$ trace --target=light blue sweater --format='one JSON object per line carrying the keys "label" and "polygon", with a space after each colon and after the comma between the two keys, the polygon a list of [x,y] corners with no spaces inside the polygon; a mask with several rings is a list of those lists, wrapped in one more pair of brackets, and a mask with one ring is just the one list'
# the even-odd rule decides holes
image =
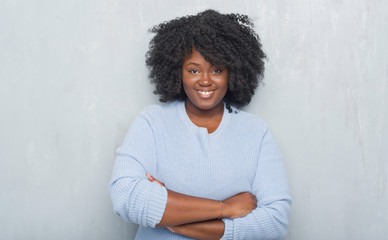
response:
{"label": "light blue sweater", "polygon": [[[183,101],[175,101],[161,105],[152,105],[145,108],[136,118],[133,122],[122,145],[118,148],[111,182],[109,188],[115,212],[125,220],[140,225],[136,239],[190,239],[183,236],[172,233],[165,228],[154,227],[161,221],[167,200],[167,192],[166,188],[180,193],[217,200],[221,200],[242,192],[249,191],[258,198],[258,207],[249,214],[244,217],[231,220],[224,218],[225,228],[223,239],[280,239],[284,237],[287,231],[290,205],[290,199],[286,173],[280,152],[274,139],[266,124],[256,116],[234,108],[232,114],[225,108],[221,123],[215,132],[208,134],[207,129],[198,127],[192,123],[186,112]],[[147,172],[165,184],[165,188],[156,183],[149,182],[146,176]]]}

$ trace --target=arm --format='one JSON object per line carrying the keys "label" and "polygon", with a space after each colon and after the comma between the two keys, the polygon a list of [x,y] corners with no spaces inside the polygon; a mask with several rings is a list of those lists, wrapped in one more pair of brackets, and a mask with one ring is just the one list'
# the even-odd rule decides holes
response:
{"label": "arm", "polygon": [[253,194],[258,198],[258,207],[249,214],[241,218],[231,219],[223,219],[225,226],[225,232],[222,239],[281,239],[286,235],[288,226],[289,211],[291,202],[289,194],[287,178],[281,155],[276,143],[270,131],[266,128],[262,141],[258,164],[255,178],[252,185]]}
{"label": "arm", "polygon": [[167,190],[158,184],[149,182],[145,175],[145,169],[151,172],[156,172],[156,147],[151,127],[144,115],[139,115],[133,122],[122,144],[117,150],[116,157],[111,180],[109,185],[109,189],[115,213],[127,221],[150,227],[154,227],[161,219],[167,200]]}
{"label": "arm", "polygon": [[[229,198],[222,201],[222,211],[221,208],[221,203],[218,201],[209,199],[194,197],[182,194],[167,189],[168,193],[168,198],[166,208],[161,221],[157,226],[159,227],[168,226],[173,226],[185,224],[186,229],[189,228],[190,223],[196,223],[197,229],[202,225],[197,223],[203,221],[217,218],[221,216],[229,218],[235,218],[244,216],[256,208],[257,200],[252,194],[246,192],[237,194]],[[148,173],[146,175],[150,182],[155,182],[164,187],[164,184],[156,179]],[[224,225],[222,221],[216,221],[218,222]],[[213,224],[213,226],[218,226],[218,224]],[[209,230],[209,227],[204,230]],[[223,226],[222,230],[221,237],[223,232]]]}
{"label": "arm", "polygon": [[202,221],[216,218],[220,215],[221,209],[219,201],[203,198],[194,197],[182,194],[169,190],[167,190],[168,194],[167,202],[165,210],[162,218],[160,222],[157,226],[159,227],[172,226],[194,222]]}
{"label": "arm", "polygon": [[214,219],[215,220],[211,220],[181,225],[172,227],[168,227],[169,230],[175,233],[186,236],[191,238],[205,240],[219,240],[223,235],[225,226],[223,221],[222,220]]}
{"label": "arm", "polygon": [[[219,219],[215,219],[211,220],[197,222],[193,222],[181,225],[171,226],[167,227],[171,232],[186,236],[192,238],[205,240],[220,239],[224,233],[225,225],[223,221]],[[223,210],[225,205],[226,208],[233,207],[237,210],[234,211],[243,211],[240,209],[244,209],[249,212],[256,208],[257,201],[256,197],[248,193],[241,193],[236,195],[222,201],[223,203]],[[151,182],[155,182],[164,187],[164,184],[156,179],[147,172],[147,177]],[[226,215],[224,215],[224,211],[222,210],[220,217],[228,217],[228,213],[226,210]],[[233,218],[235,216],[229,216],[229,217]],[[235,207],[240,205],[240,207],[238,208]],[[243,214],[243,212],[240,213]]]}

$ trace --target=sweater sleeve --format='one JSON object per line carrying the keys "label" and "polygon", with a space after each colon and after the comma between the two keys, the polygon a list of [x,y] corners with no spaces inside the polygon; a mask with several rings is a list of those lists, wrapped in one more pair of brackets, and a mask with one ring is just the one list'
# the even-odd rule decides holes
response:
{"label": "sweater sleeve", "polygon": [[122,145],[118,148],[114,165],[113,170],[112,178],[109,184],[109,189],[115,213],[127,221],[150,227],[155,227],[161,221],[167,202],[167,192],[166,188],[161,186],[157,183],[149,181],[146,176],[147,171],[154,176],[156,169],[156,148],[152,128],[144,115],[140,115],[133,122]]}
{"label": "sweater sleeve", "polygon": [[252,193],[258,198],[258,207],[245,217],[234,219],[223,219],[225,226],[225,230],[222,239],[257,239],[261,240],[268,239],[280,239],[284,238],[287,232],[289,215],[291,200],[289,194],[287,176],[280,151],[270,131],[266,128],[262,141],[256,174],[252,186]]}

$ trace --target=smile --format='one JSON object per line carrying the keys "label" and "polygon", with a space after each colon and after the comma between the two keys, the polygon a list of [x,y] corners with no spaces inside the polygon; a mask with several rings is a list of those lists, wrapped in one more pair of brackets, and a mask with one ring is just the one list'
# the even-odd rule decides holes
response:
{"label": "smile", "polygon": [[201,97],[205,98],[209,97],[213,94],[215,90],[209,91],[201,91],[197,90],[197,91]]}

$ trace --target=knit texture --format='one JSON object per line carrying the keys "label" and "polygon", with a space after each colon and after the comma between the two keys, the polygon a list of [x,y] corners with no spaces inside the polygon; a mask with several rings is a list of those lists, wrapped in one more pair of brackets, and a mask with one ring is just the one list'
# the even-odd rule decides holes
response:
{"label": "knit texture", "polygon": [[[258,198],[258,207],[245,217],[234,219],[223,219],[225,226],[225,231],[222,239],[282,239],[287,232],[290,204],[291,204],[286,173],[280,152],[274,139],[266,124],[259,118],[252,114],[234,108],[231,114],[225,107],[222,121],[215,132],[208,134],[207,129],[199,127],[193,124],[187,115],[183,101],[176,101],[161,105],[151,105],[147,107],[136,117],[131,126],[122,145],[118,148],[111,181],[109,187],[115,213],[127,221],[140,224],[136,239],[190,239],[183,236],[172,233],[165,228],[154,227],[161,221],[167,200],[167,192],[166,188],[180,193],[217,200],[221,200],[242,192],[249,191]],[[165,184],[165,188],[156,183],[149,182],[145,173],[149,173]]]}

